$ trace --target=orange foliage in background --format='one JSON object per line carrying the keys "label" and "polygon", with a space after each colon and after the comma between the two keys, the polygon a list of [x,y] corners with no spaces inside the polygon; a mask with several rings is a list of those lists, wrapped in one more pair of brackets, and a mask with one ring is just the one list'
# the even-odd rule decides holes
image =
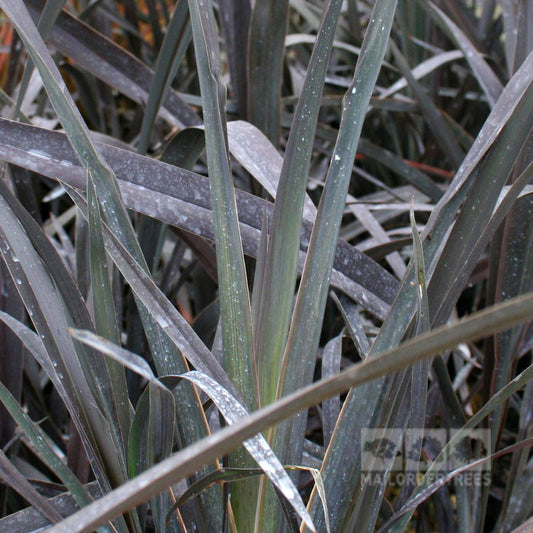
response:
{"label": "orange foliage in background", "polygon": [[7,70],[9,59],[9,50],[13,37],[13,28],[11,24],[3,21],[0,25],[0,81],[3,86],[4,79],[7,74]]}

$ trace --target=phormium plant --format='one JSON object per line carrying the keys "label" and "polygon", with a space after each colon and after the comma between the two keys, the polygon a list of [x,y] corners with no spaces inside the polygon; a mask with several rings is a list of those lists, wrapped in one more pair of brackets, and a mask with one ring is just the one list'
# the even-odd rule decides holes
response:
{"label": "phormium plant", "polygon": [[533,216],[532,174],[533,89],[532,18],[528,2],[296,0],[81,1],[0,0],[0,159],[0,530],[26,532],[177,532],[526,531],[533,516],[533,364]]}

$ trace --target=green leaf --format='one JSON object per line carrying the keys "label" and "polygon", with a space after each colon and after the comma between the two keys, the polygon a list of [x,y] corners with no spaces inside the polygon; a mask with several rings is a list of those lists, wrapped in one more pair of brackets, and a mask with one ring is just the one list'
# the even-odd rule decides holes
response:
{"label": "green leaf", "polygon": [[[339,135],[335,146],[310,243],[305,267],[301,280],[289,337],[284,355],[282,371],[278,392],[278,398],[299,389],[312,381],[318,346],[320,331],[314,324],[321,323],[328,293],[330,275],[335,249],[334,245],[338,234],[351,175],[351,171],[364,119],[381,65],[387,44],[397,2],[388,0],[376,3],[372,16],[372,21],[367,30],[351,87],[345,95]],[[284,462],[295,464],[300,462],[302,437],[305,431],[305,417],[299,417],[276,430],[274,449]],[[342,523],[343,513],[337,512],[330,515]],[[332,521],[332,529],[336,530],[340,524]],[[318,521],[319,529],[323,525]]]}
{"label": "green leaf", "polygon": [[224,357],[224,366],[230,378],[235,384],[246,406],[251,409],[257,405],[257,390],[254,363],[250,302],[232,176],[230,168],[225,129],[224,105],[225,91],[219,78],[219,54],[213,13],[210,1],[202,2],[191,0],[189,5],[200,85],[202,95],[205,126],[206,146],[217,257],[217,265],[219,285]]}
{"label": "green leaf", "polygon": [[[260,289],[263,295],[258,329],[256,333],[258,375],[260,379],[260,397],[262,406],[272,402],[276,397],[279,384],[283,352],[285,348],[293,307],[300,241],[302,212],[304,208],[311,153],[314,145],[314,136],[329,58],[341,5],[341,1],[335,0],[326,6],[300,98],[297,105],[281,170],[272,220],[263,283]],[[256,10],[267,8],[258,4]]]}

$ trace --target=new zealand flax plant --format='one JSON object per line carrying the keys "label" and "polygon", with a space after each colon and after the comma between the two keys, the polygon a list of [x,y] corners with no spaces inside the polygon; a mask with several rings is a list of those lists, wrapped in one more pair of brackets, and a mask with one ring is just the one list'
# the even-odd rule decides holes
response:
{"label": "new zealand flax plant", "polygon": [[533,326],[533,66],[532,11],[527,1],[420,1],[206,0],[80,1],[0,0],[0,161],[0,531],[98,532],[223,532],[520,531],[531,523],[533,495]]}

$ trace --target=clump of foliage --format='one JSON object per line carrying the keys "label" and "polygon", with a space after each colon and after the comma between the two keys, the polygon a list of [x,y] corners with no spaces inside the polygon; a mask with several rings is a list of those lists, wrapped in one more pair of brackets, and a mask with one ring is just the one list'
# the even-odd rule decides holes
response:
{"label": "clump of foliage", "polygon": [[[0,223],[0,530],[57,532],[228,531],[512,531],[532,519],[533,367],[533,199],[532,192],[533,68],[532,11],[526,0],[516,2],[283,0],[78,1],[1,0]],[[401,457],[408,438],[410,467]]]}

